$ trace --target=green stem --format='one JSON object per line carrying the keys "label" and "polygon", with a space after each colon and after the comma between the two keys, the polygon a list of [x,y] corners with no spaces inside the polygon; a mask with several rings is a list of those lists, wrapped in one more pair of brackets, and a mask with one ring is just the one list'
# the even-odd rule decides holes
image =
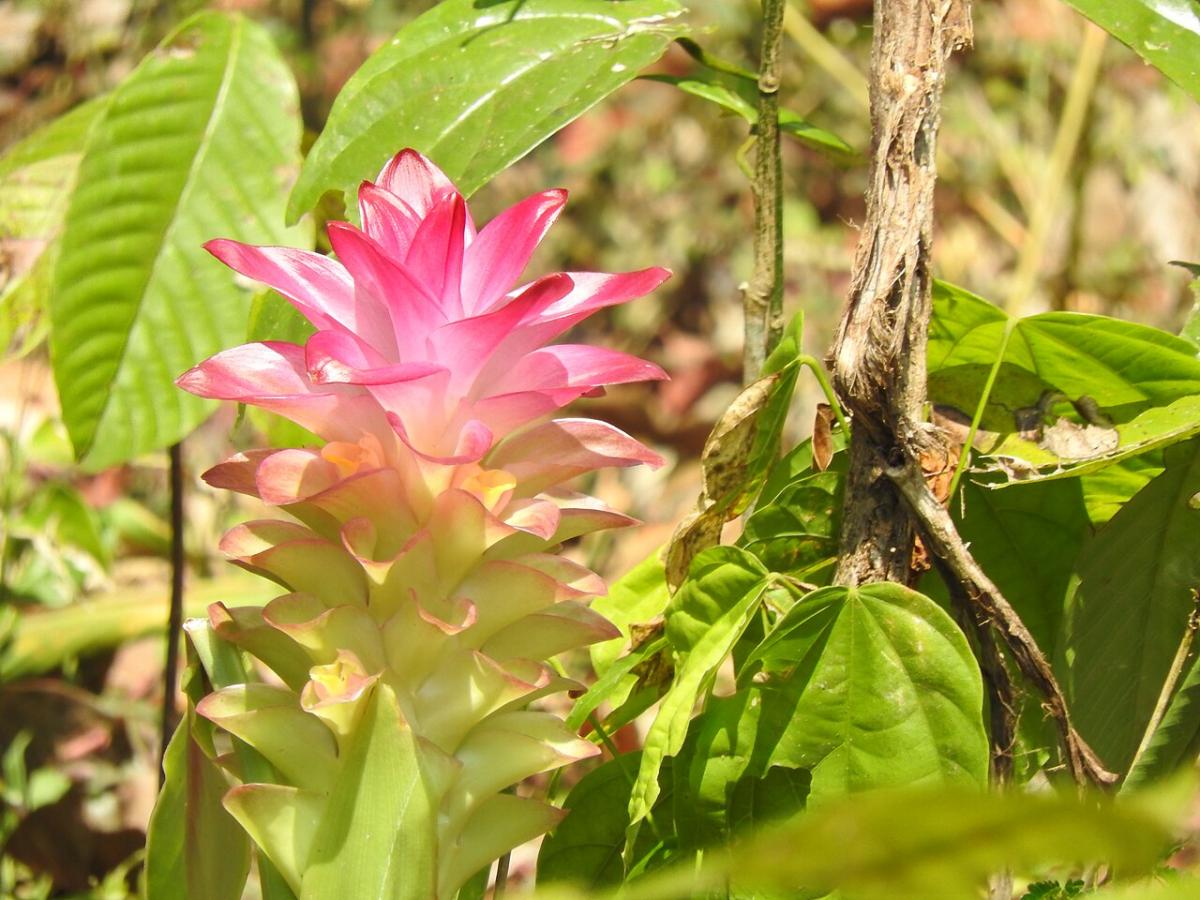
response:
{"label": "green stem", "polygon": [[160,761],[159,775],[161,787],[165,778],[162,760],[178,720],[175,705],[180,644],[182,637],[185,565],[184,536],[184,486],[182,445],[181,441],[169,447],[169,468],[171,539],[170,561],[171,569],[171,582],[170,603],[167,626],[167,646],[163,677],[163,694],[160,727]]}
{"label": "green stem", "polygon": [[838,422],[839,428],[848,440],[850,434],[849,425],[822,363],[811,355],[806,354],[798,357],[798,363],[802,366],[808,367],[817,380]]}
{"label": "green stem", "polygon": [[763,33],[758,85],[758,111],[755,168],[752,184],[755,204],[754,269],[750,282],[743,294],[745,338],[743,373],[744,383],[749,384],[758,378],[767,357],[782,335],[783,327],[782,298],[783,294],[782,167],[780,133],[778,123],[780,86],[782,78],[782,41],[785,0],[763,0]]}
{"label": "green stem", "polygon": [[969,462],[975,439],[1008,345],[1016,324],[1016,319],[1009,319],[979,401],[976,408],[955,469],[947,496],[951,498],[955,496],[962,476]]}

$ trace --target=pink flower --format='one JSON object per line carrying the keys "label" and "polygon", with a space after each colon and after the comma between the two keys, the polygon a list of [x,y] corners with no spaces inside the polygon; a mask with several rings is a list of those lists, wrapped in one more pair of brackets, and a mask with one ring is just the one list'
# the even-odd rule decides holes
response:
{"label": "pink flower", "polygon": [[[529,776],[599,752],[551,714],[527,708],[548,693],[579,687],[547,664],[557,654],[619,634],[586,603],[605,586],[593,572],[555,554],[563,542],[592,531],[628,525],[634,520],[562,484],[597,467],[660,463],[658,456],[626,434],[598,420],[548,417],[570,401],[610,384],[665,377],[657,366],[615,351],[573,344],[546,345],[594,311],[647,293],[668,277],[662,268],[624,274],[562,273],[511,288],[566,198],[557,190],[520,202],[477,232],[461,195],[428,160],[411,150],[400,153],[359,196],[364,231],[340,222],[328,229],[337,261],[312,252],[212,241],[208,249],[234,269],[283,293],[317,329],[304,346],[272,341],[223,351],[180,377],[179,386],[202,396],[246,402],[285,415],[326,440],[320,448],[249,451],[216,466],[204,475],[209,484],[257,496],[298,521],[252,520],[227,532],[220,549],[235,563],[280,583],[285,592],[261,609],[210,607],[209,626],[216,635],[255,656],[280,682],[230,685],[199,702],[196,712],[260,751],[281,781],[241,784],[226,794],[225,805],[300,896],[309,875],[312,842],[326,816],[345,816],[330,805],[335,783],[357,783],[351,749],[361,740],[389,742],[391,759],[409,758],[421,773],[427,806],[391,798],[410,812],[394,824],[406,848],[423,847],[429,859],[405,858],[396,897],[449,899],[480,865],[555,825],[561,810],[502,790]],[[337,820],[337,829],[357,838],[373,828]],[[406,790],[399,780],[379,790]]]}
{"label": "pink flower", "polygon": [[339,221],[327,229],[337,260],[313,252],[277,247],[254,247],[227,240],[212,240],[206,247],[229,267],[282,293],[318,329],[304,347],[280,342],[249,344],[220,353],[179,378],[180,387],[202,396],[249,403],[283,414],[329,441],[356,441],[365,433],[374,434],[387,458],[394,458],[396,439],[425,459],[448,464],[478,461],[504,436],[603,386],[666,377],[658,366],[617,351],[576,344],[546,345],[596,310],[643,296],[670,276],[661,267],[623,274],[560,273],[514,288],[531,255],[565,204],[565,191],[549,190],[514,205],[477,232],[463,197],[428,159],[407,149],[386,165],[375,183],[365,182],[358,193],[363,230]]}

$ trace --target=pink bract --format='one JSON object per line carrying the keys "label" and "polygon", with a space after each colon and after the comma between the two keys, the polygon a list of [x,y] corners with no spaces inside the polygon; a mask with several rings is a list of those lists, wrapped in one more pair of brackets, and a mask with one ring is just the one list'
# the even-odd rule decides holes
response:
{"label": "pink bract", "polygon": [[[530,257],[566,202],[564,190],[545,191],[518,203],[477,231],[463,198],[441,171],[415,150],[403,150],[385,166],[375,183],[365,182],[358,193],[363,229],[339,221],[327,229],[337,260],[314,252],[278,247],[255,247],[224,239],[209,241],[207,249],[237,272],[278,290],[317,330],[303,347],[281,342],[247,344],[216,355],[178,378],[179,386],[201,396],[249,403],[282,414],[328,441],[358,442],[372,435],[384,460],[393,463],[406,449],[426,461],[452,465],[479,461],[507,436],[602,386],[666,377],[656,365],[617,351],[577,344],[545,345],[597,310],[644,296],[671,274],[660,267],[622,274],[559,273],[514,287]],[[646,450],[638,461],[654,461]]]}

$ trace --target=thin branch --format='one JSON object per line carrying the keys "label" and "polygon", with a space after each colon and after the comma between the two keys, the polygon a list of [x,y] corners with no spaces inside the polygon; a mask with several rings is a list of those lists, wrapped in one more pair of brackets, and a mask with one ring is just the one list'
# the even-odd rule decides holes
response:
{"label": "thin branch", "polygon": [[779,91],[782,78],[782,43],[785,0],[763,0],[763,34],[758,86],[758,112],[754,178],[752,184],[755,204],[754,269],[750,282],[743,292],[745,339],[743,380],[747,385],[758,378],[766,358],[782,335],[783,319],[782,161],[779,126]]}
{"label": "thin branch", "polygon": [[170,554],[171,574],[171,591],[167,630],[167,647],[163,681],[163,695],[160,727],[160,787],[165,777],[161,762],[177,722],[175,701],[184,601],[185,554],[184,549],[184,489],[182,441],[169,447],[169,475],[171,538]]}
{"label": "thin branch", "polygon": [[928,489],[921,471],[914,466],[886,467],[885,473],[898,489],[915,517],[929,549],[944,563],[952,578],[961,588],[977,611],[977,615],[995,629],[1021,673],[1043,696],[1045,709],[1055,721],[1071,775],[1080,787],[1090,784],[1100,787],[1111,786],[1119,777],[1106,769],[1071,723],[1065,698],[1049,663],[1033,637],[1011,605],[970,554],[958,533],[949,514]]}
{"label": "thin branch", "polygon": [[1013,747],[1015,743],[1017,717],[1016,710],[1016,689],[987,621],[980,619],[979,611],[945,562],[935,557],[935,565],[948,587],[955,616],[964,632],[972,637],[989,701],[989,736],[991,748],[991,772],[993,786],[1002,789],[1011,784],[1013,772]]}
{"label": "thin branch", "polygon": [[496,872],[493,895],[494,900],[497,900],[506,894],[508,877],[511,858],[511,850],[499,858],[496,867]]}

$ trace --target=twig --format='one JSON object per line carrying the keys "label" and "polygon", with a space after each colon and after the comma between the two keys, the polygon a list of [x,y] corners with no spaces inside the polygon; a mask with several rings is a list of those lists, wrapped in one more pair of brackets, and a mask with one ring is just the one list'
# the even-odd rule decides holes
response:
{"label": "twig", "polygon": [[179,648],[181,640],[184,599],[185,556],[184,549],[184,487],[182,441],[169,447],[169,475],[171,535],[170,559],[171,569],[171,587],[170,606],[167,627],[167,647],[164,673],[160,736],[160,765],[159,769],[160,787],[165,777],[161,761],[177,723],[175,704]]}
{"label": "twig", "polygon": [[1100,787],[1113,785],[1119,776],[1107,770],[1070,722],[1066,700],[1048,661],[1017,613],[972,557],[957,532],[950,515],[929,490],[920,469],[912,465],[885,468],[885,473],[901,493],[917,521],[928,548],[944,563],[952,578],[961,588],[977,611],[977,615],[997,632],[1022,674],[1044,697],[1043,706],[1056,723],[1068,766],[1073,778],[1080,787],[1090,784]]}
{"label": "twig", "polygon": [[511,851],[501,856],[497,862],[496,873],[493,896],[497,900],[505,895],[507,887],[507,883],[511,858]]}
{"label": "twig", "polygon": [[743,294],[745,338],[743,380],[747,385],[758,378],[766,358],[781,336],[784,326],[782,308],[783,282],[782,197],[782,161],[778,122],[779,102],[778,94],[782,77],[782,41],[785,0],[763,0],[763,34],[758,85],[758,114],[754,177],[752,183],[755,204],[754,267],[751,279]]}
{"label": "twig", "polygon": [[990,717],[989,730],[992,781],[995,787],[1002,789],[1011,783],[1013,772],[1013,750],[1016,728],[1016,689],[1004,662],[1002,654],[986,621],[981,621],[977,609],[953,573],[942,559],[935,557],[934,562],[949,590],[955,616],[964,632],[974,638],[976,654],[988,693]]}

